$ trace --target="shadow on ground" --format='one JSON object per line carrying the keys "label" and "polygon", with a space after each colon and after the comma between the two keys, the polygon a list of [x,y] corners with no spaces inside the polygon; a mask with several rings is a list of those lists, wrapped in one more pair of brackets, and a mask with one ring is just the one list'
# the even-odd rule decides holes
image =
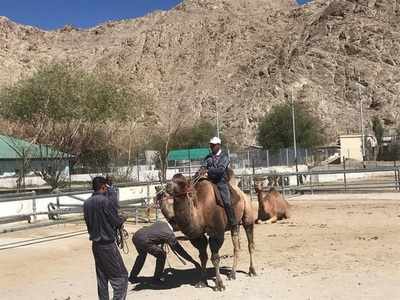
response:
{"label": "shadow on ground", "polygon": [[[200,274],[196,269],[180,270],[169,268],[164,271],[166,281],[164,284],[155,286],[156,285],[151,284],[152,277],[138,277],[138,284],[131,290],[135,291],[150,290],[163,290],[174,289],[179,287],[183,285],[188,285],[195,286],[198,282],[200,278]],[[207,281],[212,280],[214,283],[215,276],[215,272],[214,268],[207,268]],[[224,267],[220,267],[220,273],[225,276],[229,276],[230,268]],[[211,286],[207,283],[207,287],[214,289],[215,283]],[[248,273],[238,270],[237,273],[242,273],[246,274]]]}

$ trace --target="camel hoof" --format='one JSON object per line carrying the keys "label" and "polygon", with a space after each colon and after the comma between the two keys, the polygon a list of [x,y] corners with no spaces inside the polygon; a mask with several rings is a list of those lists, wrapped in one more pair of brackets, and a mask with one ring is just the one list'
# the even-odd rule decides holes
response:
{"label": "camel hoof", "polygon": [[257,276],[257,274],[254,268],[250,268],[249,271],[248,275],[251,277],[253,277]]}
{"label": "camel hoof", "polygon": [[214,291],[220,292],[225,291],[226,288],[225,287],[222,283],[221,284],[217,284],[215,288],[214,287]]}
{"label": "camel hoof", "polygon": [[236,272],[235,271],[231,271],[228,275],[228,280],[236,280]]}
{"label": "camel hoof", "polygon": [[203,288],[207,287],[207,283],[203,281],[198,282],[195,286],[195,288]]}

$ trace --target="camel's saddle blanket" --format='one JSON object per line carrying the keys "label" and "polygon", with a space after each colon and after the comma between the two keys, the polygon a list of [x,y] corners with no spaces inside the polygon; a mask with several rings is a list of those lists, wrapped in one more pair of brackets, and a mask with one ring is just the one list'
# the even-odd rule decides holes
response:
{"label": "camel's saddle blanket", "polygon": [[[236,205],[240,200],[240,196],[236,190],[230,185],[232,184],[228,184],[230,192],[230,196],[232,204],[233,207],[237,206]],[[218,206],[224,207],[224,206],[221,194],[216,184],[212,183],[212,185],[214,190],[215,196],[217,203]]]}

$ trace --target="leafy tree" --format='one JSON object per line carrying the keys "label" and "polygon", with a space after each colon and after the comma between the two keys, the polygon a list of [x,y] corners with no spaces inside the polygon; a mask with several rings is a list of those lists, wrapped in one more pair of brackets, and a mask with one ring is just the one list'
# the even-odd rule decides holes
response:
{"label": "leafy tree", "polygon": [[177,133],[176,137],[174,137],[172,145],[175,148],[193,148],[208,147],[209,142],[210,138],[214,136],[216,129],[214,125],[207,121],[200,121],[200,122],[191,127],[186,127]]}
{"label": "leafy tree", "polygon": [[[285,103],[273,106],[270,112],[266,114],[259,124],[257,135],[258,142],[264,149],[277,150],[281,148],[286,148],[293,147],[293,136],[292,113],[291,103]],[[305,104],[294,103],[296,127],[296,141],[298,147],[309,148],[322,144],[324,140],[322,127],[319,119],[311,114]]]}
{"label": "leafy tree", "polygon": [[175,130],[166,135],[158,134],[153,135],[148,146],[150,148],[157,151],[156,165],[161,171],[161,179],[166,180],[166,171],[168,167],[168,155],[171,149],[207,147],[210,139],[215,133],[215,127],[210,123],[206,121],[202,121],[191,127],[185,127],[181,126],[175,127]]}
{"label": "leafy tree", "polygon": [[55,189],[63,179],[57,162],[63,162],[71,153],[76,159],[81,154],[83,143],[89,144],[96,139],[96,131],[100,128],[107,128],[110,121],[117,122],[123,121],[129,118],[128,112],[132,111],[140,99],[136,93],[112,80],[109,76],[98,74],[89,74],[71,65],[63,64],[53,64],[42,66],[28,78],[22,79],[14,84],[0,91],[0,115],[8,121],[16,123],[25,129],[24,135],[19,137],[26,139],[33,144],[35,143],[46,145],[58,150],[52,152],[54,156],[48,159],[52,165],[50,169],[48,165],[36,171]]}

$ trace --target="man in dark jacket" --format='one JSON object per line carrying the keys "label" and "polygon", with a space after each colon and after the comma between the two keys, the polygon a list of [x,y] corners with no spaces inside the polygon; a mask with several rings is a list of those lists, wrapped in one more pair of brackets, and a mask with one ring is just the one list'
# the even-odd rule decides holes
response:
{"label": "man in dark jacket", "polygon": [[137,277],[143,267],[148,253],[156,257],[156,266],[152,283],[158,285],[163,283],[162,274],[164,269],[166,258],[166,254],[163,248],[163,244],[168,244],[175,253],[186,260],[194,264],[196,268],[200,269],[201,267],[184,249],[178,242],[171,226],[165,222],[157,222],[151,225],[141,228],[135,233],[132,239],[138,253],[138,254],[133,267],[130,273],[129,280],[132,283],[137,282]]}
{"label": "man in dark jacket", "polygon": [[110,175],[107,175],[105,179],[106,179],[106,183],[107,189],[106,195],[112,202],[117,210],[118,210],[119,206],[119,192],[117,187],[113,185],[112,178]]}
{"label": "man in dark jacket", "polygon": [[207,176],[210,181],[217,185],[221,195],[224,205],[225,210],[227,215],[229,224],[233,230],[237,229],[237,222],[231,200],[229,186],[228,187],[227,177],[228,167],[230,162],[229,158],[227,154],[221,150],[221,140],[217,137],[213,137],[210,141],[210,148],[212,153],[207,156],[202,163],[199,175]]}
{"label": "man in dark jacket", "polygon": [[117,246],[115,242],[116,238],[116,229],[121,227],[125,220],[119,217],[113,203],[106,196],[107,190],[105,177],[95,177],[92,182],[94,192],[90,198],[84,202],[84,216],[89,235],[89,238],[92,242],[92,249],[95,261],[98,289],[98,296],[100,300],[109,300],[108,281],[113,289],[113,300],[121,300],[126,299],[128,280],[128,274]]}

